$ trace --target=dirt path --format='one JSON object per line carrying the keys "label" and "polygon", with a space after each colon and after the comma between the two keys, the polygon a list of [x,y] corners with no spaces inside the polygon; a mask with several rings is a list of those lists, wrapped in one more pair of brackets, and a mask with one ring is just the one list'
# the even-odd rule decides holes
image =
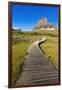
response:
{"label": "dirt path", "polygon": [[28,51],[28,56],[27,54],[26,59],[22,68],[22,73],[21,71],[20,78],[17,80],[16,85],[17,86],[26,86],[41,85],[45,85],[54,84],[58,84],[59,82],[58,75],[58,71],[57,71],[49,60],[47,60],[44,54],[39,47],[39,43],[43,43],[45,40],[45,38],[42,39],[42,40],[34,42],[29,48]]}

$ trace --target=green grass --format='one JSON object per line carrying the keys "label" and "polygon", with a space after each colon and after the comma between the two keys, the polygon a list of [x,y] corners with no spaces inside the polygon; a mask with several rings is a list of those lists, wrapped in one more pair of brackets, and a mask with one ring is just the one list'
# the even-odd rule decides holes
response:
{"label": "green grass", "polygon": [[56,37],[57,38],[52,37],[48,37],[46,42],[40,46],[43,48],[43,49],[48,59],[51,60],[51,61],[55,66],[58,70],[58,38]]}
{"label": "green grass", "polygon": [[24,58],[27,53],[28,48],[30,44],[29,42],[20,42],[18,43],[14,44],[16,45],[12,45],[12,83],[14,84],[18,77],[19,77],[20,67],[22,66],[24,59]]}
{"label": "green grass", "polygon": [[[14,37],[17,37],[13,40],[12,47],[12,83],[14,84],[17,79],[18,79],[19,75],[20,71],[21,72],[20,68],[21,70],[21,66],[22,66],[25,59],[24,59],[27,53],[28,48],[31,44],[32,43],[37,40],[43,39],[41,38],[45,36],[46,36],[47,40],[44,44],[41,45],[41,46],[45,53],[47,58],[49,58],[50,61],[51,59],[51,61],[55,66],[58,70],[58,34],[55,30],[54,32],[48,31],[40,31],[35,33],[33,32],[28,32],[24,33],[26,32],[20,33],[16,32],[12,32],[12,37],[16,36]],[[26,38],[24,39],[28,38],[26,39],[30,38],[32,41],[31,42],[27,41],[17,41],[16,38],[23,38],[21,39]]]}

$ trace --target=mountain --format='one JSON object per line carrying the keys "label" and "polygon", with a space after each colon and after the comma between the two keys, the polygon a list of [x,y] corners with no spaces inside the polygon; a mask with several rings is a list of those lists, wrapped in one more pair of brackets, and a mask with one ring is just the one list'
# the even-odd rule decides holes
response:
{"label": "mountain", "polygon": [[56,27],[49,23],[47,19],[48,18],[41,18],[38,22],[38,24],[34,27],[33,31],[36,30],[34,31],[43,30],[51,30],[52,31],[56,29]]}

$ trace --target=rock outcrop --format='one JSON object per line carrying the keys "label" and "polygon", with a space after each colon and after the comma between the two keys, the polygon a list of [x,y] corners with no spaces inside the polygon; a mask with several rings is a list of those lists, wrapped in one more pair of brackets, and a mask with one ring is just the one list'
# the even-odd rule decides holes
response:
{"label": "rock outcrop", "polygon": [[33,30],[37,30],[35,31],[40,30],[55,30],[55,27],[53,25],[48,22],[47,18],[43,18],[41,19],[40,19],[38,23],[34,28]]}

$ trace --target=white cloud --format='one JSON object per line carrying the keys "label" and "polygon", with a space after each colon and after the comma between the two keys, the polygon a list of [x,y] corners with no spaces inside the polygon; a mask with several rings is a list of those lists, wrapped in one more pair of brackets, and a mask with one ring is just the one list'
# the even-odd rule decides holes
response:
{"label": "white cloud", "polygon": [[11,27],[16,30],[17,29],[19,29],[19,27]]}

